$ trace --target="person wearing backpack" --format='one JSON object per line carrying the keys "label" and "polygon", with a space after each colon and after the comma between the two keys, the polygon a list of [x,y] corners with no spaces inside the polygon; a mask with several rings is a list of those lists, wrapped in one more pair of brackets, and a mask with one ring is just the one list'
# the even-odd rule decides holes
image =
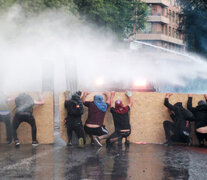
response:
{"label": "person wearing backpack", "polygon": [[171,117],[173,121],[174,122],[168,121],[164,121],[163,124],[164,129],[166,138],[167,141],[163,144],[171,145],[174,142],[183,142],[189,144],[187,145],[191,145],[191,140],[190,135],[191,129],[191,125],[190,121],[194,120],[193,119],[193,117],[191,113],[187,110],[183,108],[182,103],[183,102],[178,102],[173,105],[169,103],[169,97],[174,94],[168,93],[167,93],[165,97],[164,104],[168,109],[172,112]]}
{"label": "person wearing backpack", "polygon": [[103,96],[101,95],[95,95],[93,101],[86,101],[86,98],[89,93],[88,92],[84,92],[82,99],[83,102],[86,107],[88,107],[88,117],[85,123],[84,129],[86,133],[90,136],[91,142],[91,144],[94,144],[93,136],[97,136],[95,137],[95,141],[99,146],[103,146],[102,145],[100,141],[103,139],[107,139],[109,136],[108,131],[103,124],[104,122],[104,118],[108,108],[110,105],[110,96],[109,92],[105,92],[104,94],[106,97],[106,102],[103,101]]}
{"label": "person wearing backpack", "polygon": [[8,104],[8,102],[12,100],[13,99],[9,98],[5,95],[4,94],[3,92],[0,92],[0,122],[4,122],[6,127],[7,141],[8,144],[11,144],[12,142],[12,129],[10,120],[11,118],[10,110]]}
{"label": "person wearing backpack", "polygon": [[17,129],[22,122],[26,122],[30,124],[31,125],[32,139],[32,145],[38,145],[38,140],[37,142],[36,135],[37,131],[36,124],[33,114],[33,109],[34,105],[43,105],[44,103],[44,101],[40,95],[39,94],[40,99],[39,101],[35,100],[29,95],[25,93],[21,93],[15,100],[16,108],[16,112],[13,121],[13,136],[15,144],[15,146],[19,146],[20,144],[17,135]]}
{"label": "person wearing backpack", "polygon": [[85,143],[85,138],[82,123],[81,117],[84,111],[83,106],[83,104],[80,98],[81,94],[80,90],[72,95],[72,97],[69,101],[68,98],[68,94],[65,93],[65,107],[67,110],[67,116],[65,120],[65,124],[67,129],[68,141],[67,146],[72,146],[72,132],[73,130],[76,134],[78,138],[78,144],[79,146],[83,146]]}
{"label": "person wearing backpack", "polygon": [[199,101],[197,106],[196,107],[192,107],[192,98],[193,100],[192,94],[188,94],[188,99],[187,106],[188,110],[192,112],[195,118],[195,131],[197,138],[199,142],[199,146],[202,147],[204,147],[204,140],[206,140],[207,142],[207,103],[206,105],[207,98],[207,94],[204,94],[204,97],[206,101],[202,100]]}
{"label": "person wearing backpack", "polygon": [[127,138],[131,133],[130,120],[129,115],[130,109],[132,106],[133,102],[132,97],[132,93],[129,91],[126,92],[126,96],[127,96],[129,100],[129,104],[126,106],[124,106],[121,100],[116,100],[115,103],[115,108],[113,107],[112,106],[113,99],[115,95],[115,94],[114,90],[111,94],[110,103],[110,112],[112,113],[114,124],[115,132],[111,134],[109,138],[106,140],[106,144],[107,146],[111,145],[115,142],[118,141],[118,145],[121,146],[122,144],[122,139],[125,138],[125,144],[126,146],[129,145],[129,140],[128,142]]}

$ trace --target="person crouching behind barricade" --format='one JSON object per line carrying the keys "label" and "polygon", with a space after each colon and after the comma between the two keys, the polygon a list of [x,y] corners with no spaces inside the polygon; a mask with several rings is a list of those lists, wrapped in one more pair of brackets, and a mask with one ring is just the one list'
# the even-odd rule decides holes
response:
{"label": "person crouching behind barricade", "polygon": [[7,97],[3,92],[0,92],[0,122],[4,122],[5,123],[7,138],[7,143],[10,144],[12,143],[12,129],[10,120],[11,116],[9,107],[8,102],[12,100],[12,99]]}
{"label": "person crouching behind barricade", "polygon": [[172,112],[171,117],[173,121],[173,122],[168,121],[164,121],[163,124],[164,129],[166,138],[167,141],[163,144],[172,145],[173,142],[181,142],[186,143],[189,145],[191,145],[191,140],[190,136],[191,130],[191,125],[190,121],[192,121],[193,117],[191,113],[187,110],[183,108],[182,103],[183,102],[178,102],[173,105],[169,103],[169,98],[172,94],[171,93],[167,93],[165,97],[164,104],[168,109]]}
{"label": "person crouching behind barricade", "polygon": [[206,101],[202,100],[199,101],[197,106],[196,107],[192,107],[192,94],[188,94],[188,99],[187,106],[188,110],[192,112],[195,118],[195,129],[196,135],[198,139],[199,143],[199,146],[202,147],[204,146],[204,138],[207,142],[207,103],[206,105],[207,98],[207,94],[204,95],[204,97]]}
{"label": "person crouching behind barricade", "polygon": [[17,129],[22,122],[26,122],[30,124],[31,125],[32,139],[32,145],[38,145],[38,140],[37,142],[36,135],[37,131],[36,124],[33,114],[33,109],[34,105],[42,105],[44,104],[44,100],[42,98],[40,94],[39,95],[40,100],[33,100],[33,99],[30,95],[23,93],[21,93],[15,100],[16,108],[16,112],[13,121],[13,136],[15,144],[15,146],[19,146],[20,144],[17,135]]}
{"label": "person crouching behind barricade", "polygon": [[84,92],[84,94],[82,98],[84,105],[88,107],[88,117],[85,123],[84,129],[86,133],[90,136],[91,142],[91,144],[94,144],[93,136],[96,136],[95,141],[99,146],[103,146],[102,145],[100,141],[103,139],[107,139],[109,137],[108,132],[108,131],[103,124],[104,122],[104,118],[108,108],[110,105],[110,100],[109,96],[110,96],[108,92],[103,93],[106,97],[106,102],[103,101],[103,96],[99,95],[95,95],[94,97],[94,101],[86,101],[86,98],[89,93],[88,92]]}
{"label": "person crouching behind barricade", "polygon": [[69,101],[68,98],[68,94],[65,93],[65,107],[67,110],[67,116],[65,120],[65,124],[67,129],[68,141],[67,145],[70,146],[72,146],[72,131],[76,131],[75,132],[78,138],[78,144],[79,146],[83,146],[85,143],[85,139],[84,132],[83,130],[81,117],[84,111],[83,107],[83,103],[81,99],[80,98],[81,94],[80,90],[72,95],[72,97]]}
{"label": "person crouching behind barricade", "polygon": [[129,104],[126,106],[124,106],[121,100],[116,100],[115,103],[115,108],[113,107],[112,106],[113,99],[115,95],[115,94],[114,90],[111,94],[111,102],[110,111],[112,114],[114,123],[115,131],[115,132],[110,135],[110,136],[106,141],[106,145],[109,146],[113,144],[114,142],[118,141],[118,145],[121,146],[122,144],[122,139],[125,138],[125,145],[129,145],[129,140],[128,142],[127,138],[131,133],[130,121],[129,117],[129,113],[130,109],[132,106],[133,102],[132,98],[132,94],[130,91],[126,92],[126,95],[129,99]]}

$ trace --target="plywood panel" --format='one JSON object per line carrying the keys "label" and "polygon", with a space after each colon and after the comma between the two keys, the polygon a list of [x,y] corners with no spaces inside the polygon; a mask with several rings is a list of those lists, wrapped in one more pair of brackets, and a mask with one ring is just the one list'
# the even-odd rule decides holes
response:
{"label": "plywood panel", "polygon": [[[40,144],[47,144],[54,143],[54,110],[53,106],[54,102],[53,101],[53,93],[51,92],[44,92],[43,97],[45,103],[44,105],[35,107],[33,113],[36,121],[37,131],[37,140],[38,140]],[[24,122],[22,123],[21,123],[17,131],[17,134],[21,144],[27,144],[32,142],[31,131],[31,126]],[[0,135],[1,133],[0,139],[0,143],[6,143],[6,136],[5,127],[3,123],[0,123]],[[37,98],[35,93],[27,93],[29,94],[35,99]],[[11,112],[14,108],[14,102],[10,105]],[[12,114],[12,120],[14,114]]]}
{"label": "plywood panel", "polygon": [[[163,126],[163,121],[167,120],[171,120],[169,115],[169,111],[164,105],[164,101],[165,95],[164,93],[148,92],[133,92],[133,102],[134,100],[133,106],[131,109],[130,120],[131,124],[132,132],[129,139],[133,142],[161,143],[165,141]],[[60,120],[60,129],[61,137],[64,141],[68,141],[67,140],[66,128],[64,126],[64,119],[66,116],[66,111],[64,108],[64,95],[60,94],[59,98]],[[174,94],[170,99],[170,103],[174,104],[179,101],[183,102],[183,106],[186,107],[188,98],[187,94]],[[114,129],[113,121],[111,113],[108,110],[105,117],[104,123],[111,134]],[[114,100],[121,99],[126,106],[128,104],[128,100],[124,92],[118,92],[115,96]],[[203,95],[193,95],[193,104],[195,107],[199,100],[204,99]],[[102,94],[100,93],[91,93],[87,98],[87,100],[93,100],[93,96],[96,94]],[[87,107],[82,118],[83,125],[87,117]],[[197,140],[196,140],[194,132],[194,128],[193,127],[192,135],[194,144],[197,144]]]}

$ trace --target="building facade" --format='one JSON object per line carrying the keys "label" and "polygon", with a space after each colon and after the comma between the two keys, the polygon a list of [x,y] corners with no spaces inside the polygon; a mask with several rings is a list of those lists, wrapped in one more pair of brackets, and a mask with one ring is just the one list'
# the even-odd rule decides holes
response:
{"label": "building facade", "polygon": [[184,49],[183,34],[181,30],[179,28],[180,17],[179,16],[180,11],[180,7],[176,0],[142,0],[147,3],[148,7],[148,18],[147,23],[145,29],[139,31],[135,34],[134,39],[140,41],[151,43],[151,44],[174,50],[183,51]]}

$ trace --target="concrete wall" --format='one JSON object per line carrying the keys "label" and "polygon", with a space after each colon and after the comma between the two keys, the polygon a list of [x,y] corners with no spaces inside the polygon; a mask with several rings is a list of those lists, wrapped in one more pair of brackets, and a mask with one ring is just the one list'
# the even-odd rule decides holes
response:
{"label": "concrete wall", "polygon": [[[54,143],[54,110],[53,93],[51,92],[46,92],[43,94],[43,98],[45,102],[45,104],[41,106],[35,106],[34,111],[33,113],[36,121],[37,131],[37,140],[38,140],[40,144],[47,144]],[[22,122],[17,130],[17,133],[20,143],[24,144],[28,144],[32,142],[31,131],[31,126],[25,122]],[[6,143],[6,134],[5,127],[4,123],[0,122],[0,143]],[[14,103],[13,101],[10,105],[11,112],[15,108]],[[37,98],[35,93],[27,93],[30,94],[34,99],[38,99]],[[14,113],[12,113],[12,117],[11,120],[13,120],[13,117]]]}
{"label": "concrete wall", "polygon": [[[163,120],[171,120],[170,118],[168,109],[163,105],[165,94],[163,93],[156,93],[146,92],[148,93],[140,92],[133,92],[133,97],[134,103],[131,109],[130,119],[131,123],[132,132],[129,138],[131,142],[138,142],[157,143],[161,143],[165,142],[165,139],[163,127]],[[64,95],[60,93],[59,99],[60,121],[60,134],[62,139],[67,142],[67,138],[66,129],[64,125],[64,119],[66,116],[66,111],[64,108]],[[183,102],[184,107],[186,107],[188,96],[187,98],[187,94],[174,94],[170,99],[170,103],[174,104],[179,101]],[[112,115],[108,110],[105,117],[105,124],[111,135],[114,129]],[[114,100],[121,99],[126,106],[128,102],[127,97],[123,93],[119,92],[120,93],[116,93]],[[199,100],[204,99],[203,95],[193,95],[193,105],[195,106]],[[87,117],[87,107],[82,119],[83,125]],[[196,140],[194,132],[194,128],[193,127],[192,135],[194,144],[197,144],[197,140]],[[91,93],[87,98],[87,100],[93,100],[93,95],[98,93]]]}

